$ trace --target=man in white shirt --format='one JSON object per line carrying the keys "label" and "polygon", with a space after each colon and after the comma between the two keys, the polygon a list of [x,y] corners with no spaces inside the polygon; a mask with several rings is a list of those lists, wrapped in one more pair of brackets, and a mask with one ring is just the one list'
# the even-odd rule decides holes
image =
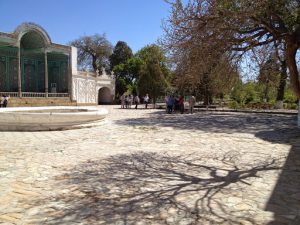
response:
{"label": "man in white shirt", "polygon": [[149,97],[147,93],[146,96],[144,98],[145,108],[147,109],[149,101]]}
{"label": "man in white shirt", "polygon": [[196,100],[194,96],[190,96],[189,100],[189,104],[190,112],[192,115],[194,111],[194,105],[195,107]]}

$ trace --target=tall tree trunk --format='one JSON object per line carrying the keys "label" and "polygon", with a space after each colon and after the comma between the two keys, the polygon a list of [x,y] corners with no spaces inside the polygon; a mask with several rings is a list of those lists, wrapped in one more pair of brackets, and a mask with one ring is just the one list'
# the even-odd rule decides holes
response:
{"label": "tall tree trunk", "polygon": [[267,80],[266,85],[264,92],[264,100],[265,102],[269,102],[269,95],[268,97],[269,89],[269,80]]}
{"label": "tall tree trunk", "polygon": [[294,93],[299,100],[300,98],[300,90],[299,75],[296,62],[296,53],[298,48],[297,43],[290,40],[287,41],[286,55],[287,65],[290,73],[291,85],[294,92]]}
{"label": "tall tree trunk", "polygon": [[207,73],[206,72],[203,76],[204,93],[204,105],[209,105],[210,103],[211,98],[212,100],[212,94],[210,88],[210,82],[209,77]]}
{"label": "tall tree trunk", "polygon": [[282,60],[284,61],[280,61],[280,80],[279,85],[277,89],[276,105],[275,106],[276,109],[282,109],[283,107],[283,102],[285,89],[287,76],[287,65],[286,60]]}
{"label": "tall tree trunk", "polygon": [[[296,41],[288,40],[287,39],[286,58],[288,67],[290,74],[291,84],[294,92],[299,101],[300,97],[300,91],[299,74],[297,68],[296,59],[295,59],[298,46]],[[298,113],[298,127],[300,127],[300,108],[299,106]],[[298,106],[300,105],[300,103],[299,102]]]}
{"label": "tall tree trunk", "polygon": [[95,72],[97,71],[97,63],[96,60],[97,62],[97,57],[96,56],[92,56],[92,65]]}

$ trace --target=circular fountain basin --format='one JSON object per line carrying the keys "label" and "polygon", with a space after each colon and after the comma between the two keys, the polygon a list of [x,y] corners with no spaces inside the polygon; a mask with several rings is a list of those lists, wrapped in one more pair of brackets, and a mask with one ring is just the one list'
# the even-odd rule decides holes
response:
{"label": "circular fountain basin", "polygon": [[32,107],[0,108],[0,131],[32,131],[53,130],[57,130],[75,128],[80,127],[80,125],[84,125],[94,123],[100,120],[103,120],[108,113],[107,109],[102,109],[94,107],[80,107],[58,106],[52,107]]}

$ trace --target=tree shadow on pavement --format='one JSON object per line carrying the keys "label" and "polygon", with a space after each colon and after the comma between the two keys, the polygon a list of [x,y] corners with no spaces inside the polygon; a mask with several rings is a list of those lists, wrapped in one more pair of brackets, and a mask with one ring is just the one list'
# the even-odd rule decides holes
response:
{"label": "tree shadow on pavement", "polygon": [[243,224],[258,225],[263,224],[254,220],[256,212],[252,208],[251,203],[243,201],[249,187],[255,179],[262,177],[281,169],[284,159],[268,157],[251,161],[242,159],[244,156],[234,152],[230,152],[199,157],[195,154],[182,156],[163,153],[152,153],[138,152],[140,153],[115,155],[102,160],[86,162],[71,169],[63,175],[56,177],[56,188],[62,192],[48,199],[40,199],[38,203],[44,206],[44,217],[48,217],[45,224],[73,224],[77,223],[88,224],[210,224]]}
{"label": "tree shadow on pavement", "polygon": [[154,113],[147,118],[132,118],[125,120],[116,121],[117,124],[129,126],[148,126],[171,127],[175,129],[179,129],[198,130],[206,132],[223,133],[250,133],[261,139],[274,143],[291,145],[291,149],[284,165],[282,172],[266,206],[264,210],[274,212],[274,221],[267,225],[300,225],[300,129],[296,127],[297,115],[291,115],[269,114],[245,113],[229,113],[223,112],[219,113],[213,112],[201,112],[191,115],[181,115],[179,114],[169,115],[162,111]]}
{"label": "tree shadow on pavement", "polygon": [[274,220],[267,225],[300,225],[300,130],[294,126],[289,129],[281,129],[279,133],[277,130],[262,131],[257,133],[256,132],[256,136],[262,139],[270,142],[283,144],[287,144],[291,145],[291,149],[283,167],[282,171],[276,185],[268,202],[266,206],[266,210],[274,213]]}
{"label": "tree shadow on pavement", "polygon": [[297,116],[295,115],[266,114],[248,113],[237,113],[215,112],[198,112],[194,114],[167,114],[161,111],[155,111],[157,112],[149,113],[149,117],[129,118],[114,121],[116,124],[126,126],[143,126],[172,127],[175,129],[201,130],[206,132],[227,133],[249,133],[254,134],[261,131],[277,129],[280,134],[280,129],[291,128],[295,128]]}

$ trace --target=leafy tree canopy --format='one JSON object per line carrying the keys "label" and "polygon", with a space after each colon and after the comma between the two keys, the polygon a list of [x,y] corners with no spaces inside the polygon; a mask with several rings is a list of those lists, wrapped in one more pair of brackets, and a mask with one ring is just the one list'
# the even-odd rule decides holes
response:
{"label": "leafy tree canopy", "polygon": [[155,45],[148,45],[137,52],[136,56],[145,62],[142,66],[140,74],[137,84],[139,93],[143,95],[148,93],[155,103],[158,96],[163,94],[168,85],[167,77],[169,76],[170,72],[167,66],[167,61],[166,57],[164,53],[159,46]]}
{"label": "leafy tree canopy", "polygon": [[116,66],[120,64],[123,64],[127,62],[127,60],[128,60],[133,57],[133,54],[131,49],[127,44],[127,43],[122,41],[118,41],[115,47],[114,48],[112,55],[111,54],[110,59],[111,69],[112,69]]}

